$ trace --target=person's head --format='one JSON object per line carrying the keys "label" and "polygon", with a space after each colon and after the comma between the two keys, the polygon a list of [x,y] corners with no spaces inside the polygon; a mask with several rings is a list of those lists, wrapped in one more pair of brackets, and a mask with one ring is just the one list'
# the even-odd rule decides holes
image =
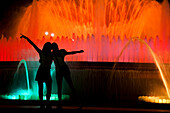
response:
{"label": "person's head", "polygon": [[43,47],[42,51],[46,53],[50,53],[52,48],[51,43],[50,42],[46,42]]}
{"label": "person's head", "polygon": [[59,49],[58,44],[54,42],[53,41],[52,46],[53,51],[58,51]]}

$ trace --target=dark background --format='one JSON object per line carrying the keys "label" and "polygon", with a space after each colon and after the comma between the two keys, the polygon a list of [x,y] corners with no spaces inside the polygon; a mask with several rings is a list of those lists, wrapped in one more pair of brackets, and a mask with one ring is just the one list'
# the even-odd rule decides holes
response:
{"label": "dark background", "polygon": [[[24,10],[20,10],[21,8],[26,7],[31,4],[33,0],[3,0],[2,2],[1,0],[0,9],[0,38],[2,33],[3,34],[7,37],[12,36],[12,35],[14,31],[12,33],[9,29],[16,25],[17,23],[10,20],[14,20],[12,19],[19,16],[17,15],[22,15],[20,14],[24,13]],[[157,0],[160,4],[163,0]],[[168,0],[169,2],[170,4],[170,0]]]}
{"label": "dark background", "polygon": [[13,28],[13,26],[16,26],[17,22],[10,21],[17,17],[24,13],[24,12],[23,8],[29,6],[32,2],[34,0],[3,0],[2,2],[1,0],[0,7],[0,38],[3,33],[4,35],[4,36],[8,38],[10,35],[11,37],[15,30],[12,30],[13,32],[10,32],[12,31],[8,29]]}

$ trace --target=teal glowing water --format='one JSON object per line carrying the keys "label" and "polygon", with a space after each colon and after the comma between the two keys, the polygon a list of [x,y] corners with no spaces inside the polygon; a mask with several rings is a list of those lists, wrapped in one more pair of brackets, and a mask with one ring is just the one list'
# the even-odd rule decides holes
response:
{"label": "teal glowing water", "polygon": [[17,67],[17,70],[14,77],[15,79],[17,75],[16,73],[20,72],[19,71],[19,67],[20,69],[21,64],[24,64],[25,70],[26,74],[25,72],[27,86],[28,94],[30,93],[30,89],[29,78],[27,64],[26,62],[23,58],[19,63]]}
{"label": "teal glowing water", "polygon": [[[7,94],[5,95],[0,95],[0,98],[14,100],[39,100],[39,96],[38,95],[34,95],[22,94],[8,94],[10,95]],[[58,98],[58,95],[56,94],[52,94],[50,100],[56,101],[60,100]],[[69,100],[70,96],[68,95],[62,95],[62,100]],[[46,96],[43,96],[43,100],[46,100]]]}
{"label": "teal glowing water", "polygon": [[[13,85],[11,86],[12,90],[11,93],[8,94],[0,95],[0,98],[4,99],[19,100],[39,100],[38,91],[38,85],[35,81],[35,77],[37,69],[35,70],[33,70],[33,81],[32,79],[30,80],[31,77],[29,76],[28,65],[30,66],[30,65],[34,67],[35,65],[36,69],[38,67],[37,63],[35,64],[34,62],[29,64],[30,63],[27,63],[23,58],[19,63],[17,67],[17,69],[14,75],[13,81],[14,81]],[[54,100],[57,101],[58,99],[58,95],[56,93],[52,93],[54,94],[51,94],[51,96],[50,100]],[[55,74],[55,68],[54,63],[52,64],[51,75],[54,76]],[[63,95],[62,96],[62,100],[67,100],[71,97],[70,96],[65,94]],[[19,71],[21,71],[20,68],[22,64],[24,64],[24,68],[25,72],[24,74]],[[54,80],[53,79],[53,84],[54,84],[52,88],[57,88],[57,84],[56,83],[54,78],[56,77],[52,77]],[[25,82],[26,84],[26,89],[25,87],[20,88],[18,84],[17,83],[19,80],[21,83],[20,85],[24,86]],[[44,86],[42,87],[44,87],[43,91],[44,95],[45,95],[46,91],[45,89],[46,89],[45,83]],[[43,99],[46,100],[46,96],[44,96],[43,97]],[[21,79],[23,75],[24,76],[26,77],[23,79]],[[30,87],[31,86],[33,87]]]}

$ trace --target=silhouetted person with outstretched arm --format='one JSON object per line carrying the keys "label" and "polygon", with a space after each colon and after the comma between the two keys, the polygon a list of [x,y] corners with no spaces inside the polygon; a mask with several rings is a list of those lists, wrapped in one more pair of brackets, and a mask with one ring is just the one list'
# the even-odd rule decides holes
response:
{"label": "silhouetted person with outstretched arm", "polygon": [[62,87],[62,83],[63,77],[64,77],[69,86],[72,90],[73,94],[75,94],[75,90],[71,79],[69,67],[67,65],[64,60],[64,58],[66,55],[70,55],[78,53],[80,53],[84,52],[83,50],[77,51],[68,52],[64,49],[60,49],[59,51],[58,45],[56,43],[52,43],[53,52],[51,53],[53,53],[53,57],[55,65],[56,73],[56,77],[58,88],[58,92],[59,104],[58,108],[61,109],[62,106],[61,103],[62,100],[61,99],[62,93],[61,95]]}
{"label": "silhouetted person with outstretched arm", "polygon": [[23,38],[27,40],[35,49],[39,54],[40,58],[39,63],[40,61],[40,65],[37,72],[35,80],[38,81],[39,91],[39,96],[41,103],[41,108],[44,108],[45,106],[43,102],[43,82],[45,82],[47,87],[47,92],[46,96],[47,102],[47,109],[48,107],[50,108],[49,102],[51,95],[52,77],[51,79],[50,71],[52,62],[52,58],[51,47],[52,47],[50,42],[46,42],[44,45],[42,50],[37,47],[29,38],[23,35],[19,38]]}

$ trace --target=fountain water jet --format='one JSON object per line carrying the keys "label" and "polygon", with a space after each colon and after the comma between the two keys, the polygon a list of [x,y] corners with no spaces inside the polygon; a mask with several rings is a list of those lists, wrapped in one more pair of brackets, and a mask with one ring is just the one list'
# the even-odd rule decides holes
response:
{"label": "fountain water jet", "polygon": [[[63,36],[67,36],[71,39],[72,33],[74,33],[79,36],[84,35],[84,39],[89,34],[94,34],[99,40],[101,35],[109,35],[110,40],[114,36],[124,38],[124,34],[128,37],[135,37],[133,36],[142,37],[147,35],[149,39],[150,36],[155,37],[156,35],[160,35],[160,28],[161,6],[158,2],[151,0],[113,0],[115,1],[109,0],[89,0],[85,1],[81,0],[61,0],[63,1],[51,0],[48,1],[44,0],[40,0],[38,1],[34,0],[31,6],[28,7],[25,14],[21,20],[18,27],[18,31],[17,36],[22,33],[31,37],[37,38],[41,39],[45,32],[53,33],[60,37]],[[149,20],[151,12],[153,17]],[[148,33],[148,29],[150,29],[149,31]],[[45,37],[48,38],[50,37]]]}
{"label": "fountain water jet", "polygon": [[[38,54],[32,49],[30,45],[23,40],[18,39],[19,35],[18,34],[22,33],[28,36],[41,48],[45,42],[49,41],[58,43],[60,48],[66,48],[67,51],[72,50],[83,49],[86,51],[83,55],[71,57],[66,57],[67,61],[80,61],[103,62],[117,62],[116,57],[119,56],[121,50],[130,37],[138,36],[136,37],[142,37],[146,42],[154,51],[158,55],[162,55],[165,59],[162,63],[170,63],[169,57],[170,55],[169,50],[170,46],[169,27],[168,29],[169,21],[169,10],[163,9],[165,8],[163,4],[160,4],[154,0],[105,0],[101,1],[95,0],[40,0],[39,1],[33,0],[33,4],[26,8],[26,12],[21,19],[17,30],[16,37],[10,38],[1,38],[0,41],[0,61],[19,61],[24,58],[28,61],[38,61]],[[136,53],[133,53],[133,46],[129,47],[126,52],[126,56],[120,57],[119,62],[153,63],[152,56],[148,56],[148,53],[144,52],[140,52],[143,47],[138,44],[134,45],[140,50]],[[166,4],[166,9],[170,7]],[[53,33],[55,35],[48,36]],[[100,10],[100,4],[102,8]],[[101,15],[97,15],[101,13]],[[104,11],[102,9],[103,7]]]}
{"label": "fountain water jet", "polygon": [[[139,38],[134,37],[130,39],[129,40],[125,45],[121,51],[118,57],[117,58],[117,62],[124,51],[128,46],[130,43],[131,42],[134,40],[137,40],[143,43],[148,49],[152,56],[159,71],[160,75],[161,78],[166,90],[168,97],[169,98],[170,98],[170,94],[167,82],[165,78],[162,70],[159,63],[157,58],[155,54],[149,45],[143,40]],[[113,69],[116,67],[116,64],[114,64]],[[111,80],[112,82],[112,79]]]}
{"label": "fountain water jet", "polygon": [[[80,49],[86,49],[86,52],[79,58],[76,56],[66,59],[72,61],[82,61],[115,62],[114,58],[118,55],[119,52],[115,53],[111,52],[109,53],[108,51],[116,49],[121,48],[128,38],[133,37],[144,37],[148,40],[148,43],[153,43],[153,49],[156,49],[158,54],[164,55],[165,60],[164,63],[170,62],[169,57],[170,56],[168,51],[169,49],[170,42],[169,38],[170,34],[169,29],[169,5],[166,0],[161,4],[154,0],[88,0],[87,1],[81,0],[38,0],[40,1],[33,0],[32,4],[26,8],[25,13],[21,19],[17,27],[17,32],[14,38],[8,38],[8,40],[2,38],[0,41],[0,48],[5,48],[0,51],[2,55],[0,55],[0,61],[19,61],[23,58],[20,58],[21,54],[28,62],[34,60],[38,61],[38,56],[29,45],[17,38],[22,33],[29,37],[41,47],[42,47],[44,43],[48,41],[53,42],[57,42],[61,48],[68,48],[73,50]],[[133,54],[129,54],[127,60],[120,62],[135,62],[133,58]],[[140,60],[138,62],[145,62],[150,63],[150,60],[146,61],[141,60],[145,58],[137,58]],[[103,48],[108,48],[108,50],[103,50]],[[108,43],[104,45],[104,41]],[[51,37],[50,34],[54,34]]]}
{"label": "fountain water jet", "polygon": [[17,75],[18,75],[19,69],[22,63],[23,65],[24,63],[25,70],[26,74],[25,72],[27,86],[28,94],[30,94],[30,85],[28,73],[28,70],[26,61],[23,59],[19,62],[19,63],[17,67],[16,73],[14,75],[14,81]]}
{"label": "fountain water jet", "polygon": [[[38,94],[38,90],[35,87],[39,84],[34,84],[34,81],[31,81],[28,71],[28,66],[33,66],[34,68],[35,64],[37,67],[38,62],[29,62],[27,65],[27,62],[23,59],[22,59],[17,66],[17,69],[14,75],[13,82],[14,83],[10,86],[11,92],[9,94],[1,95],[0,94],[0,98],[6,99],[19,100],[38,100],[39,98]],[[16,78],[23,75],[23,74],[19,72],[21,71],[20,68],[23,63],[25,68],[25,70],[24,68],[25,72],[26,79],[23,80],[19,78]],[[53,93],[52,92],[50,100],[54,100],[58,101],[58,94],[55,94],[54,90]],[[25,87],[23,90],[23,87],[22,88],[18,87],[18,85],[17,81],[20,81],[22,86],[24,85],[22,84],[25,84],[25,81],[27,85],[25,86],[27,87],[25,91]],[[63,100],[67,100],[71,97],[69,95],[65,94],[63,94],[62,97]],[[51,71],[51,75],[54,75],[55,67],[53,66]],[[32,71],[35,73],[30,76],[34,76],[36,72],[37,69],[33,70],[29,70]],[[46,96],[43,96],[43,99],[46,100]],[[56,87],[56,83],[52,84]],[[30,89],[30,85],[34,87],[31,88]],[[53,79],[56,77],[52,77]],[[32,68],[33,67],[29,68],[32,69]],[[36,78],[34,77],[33,77],[34,79]],[[54,83],[54,80],[53,81]],[[44,90],[45,92],[45,89]]]}

